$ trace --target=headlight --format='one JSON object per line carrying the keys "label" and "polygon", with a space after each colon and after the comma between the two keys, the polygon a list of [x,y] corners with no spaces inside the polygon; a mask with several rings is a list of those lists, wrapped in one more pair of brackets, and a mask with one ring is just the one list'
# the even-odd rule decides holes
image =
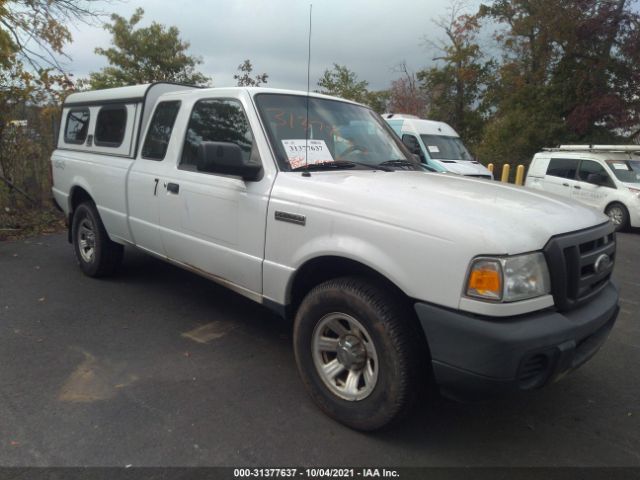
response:
{"label": "headlight", "polygon": [[469,296],[493,301],[512,302],[541,296],[550,293],[550,280],[546,260],[541,252],[516,256],[495,258],[484,257],[476,259],[472,262],[467,282],[466,294]]}

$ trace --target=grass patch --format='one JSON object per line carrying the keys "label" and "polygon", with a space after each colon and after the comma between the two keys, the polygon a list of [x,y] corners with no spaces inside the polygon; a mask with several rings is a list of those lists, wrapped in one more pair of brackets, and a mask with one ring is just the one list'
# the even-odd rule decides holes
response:
{"label": "grass patch", "polygon": [[0,241],[20,240],[24,238],[46,234],[53,234],[66,230],[64,215],[53,207],[42,207],[40,208],[35,208],[16,210],[5,208],[0,209]]}

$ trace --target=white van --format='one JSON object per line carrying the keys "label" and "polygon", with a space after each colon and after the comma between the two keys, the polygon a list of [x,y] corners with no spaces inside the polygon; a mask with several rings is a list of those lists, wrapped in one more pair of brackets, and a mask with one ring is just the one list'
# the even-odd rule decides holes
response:
{"label": "white van", "polygon": [[450,172],[463,175],[481,178],[493,179],[492,173],[483,165],[475,160],[466,148],[456,131],[450,126],[443,122],[421,119],[413,115],[388,113],[382,116],[412,153],[419,156],[422,163],[440,172]]}
{"label": "white van", "polygon": [[528,171],[525,186],[571,198],[589,205],[607,214],[614,224],[617,230],[623,230],[629,227],[640,227],[640,146],[594,145],[563,145],[558,148],[545,149],[534,156]]}

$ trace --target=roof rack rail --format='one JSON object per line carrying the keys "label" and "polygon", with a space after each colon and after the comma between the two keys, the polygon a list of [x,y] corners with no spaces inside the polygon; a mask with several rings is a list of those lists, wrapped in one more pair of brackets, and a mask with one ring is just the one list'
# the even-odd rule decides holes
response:
{"label": "roof rack rail", "polygon": [[640,151],[640,145],[561,145],[557,147],[547,148],[542,149],[545,151],[589,151],[596,152],[600,151],[605,152],[635,152]]}

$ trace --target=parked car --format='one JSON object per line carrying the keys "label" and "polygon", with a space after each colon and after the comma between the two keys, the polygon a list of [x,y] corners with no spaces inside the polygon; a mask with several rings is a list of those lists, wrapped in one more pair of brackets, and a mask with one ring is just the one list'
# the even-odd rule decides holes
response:
{"label": "parked car", "polygon": [[114,274],[123,257],[123,246],[128,244],[227,287],[293,320],[293,345],[298,369],[307,391],[323,412],[353,428],[372,431],[398,419],[417,401],[421,383],[434,381],[444,394],[456,397],[540,388],[582,365],[602,346],[618,314],[618,291],[611,279],[616,249],[613,227],[604,214],[570,200],[551,199],[521,188],[466,177],[425,171],[381,117],[363,105],[319,94],[262,88],[189,89],[167,83],[71,94],[64,103],[58,145],[52,156],[55,199],[69,220],[69,235],[80,267],[90,278]]}
{"label": "parked car", "polygon": [[607,214],[615,226],[616,230],[623,230],[629,227],[640,227],[640,146],[592,145],[564,145],[557,148],[545,149],[534,156],[528,171],[525,186],[566,197],[587,204]]}
{"label": "parked car", "polygon": [[422,163],[437,171],[454,173],[469,176],[488,179],[493,179],[492,173],[483,165],[474,159],[467,149],[456,131],[446,123],[430,120],[421,119],[413,115],[388,113],[382,116],[396,133],[411,152],[419,157]]}

